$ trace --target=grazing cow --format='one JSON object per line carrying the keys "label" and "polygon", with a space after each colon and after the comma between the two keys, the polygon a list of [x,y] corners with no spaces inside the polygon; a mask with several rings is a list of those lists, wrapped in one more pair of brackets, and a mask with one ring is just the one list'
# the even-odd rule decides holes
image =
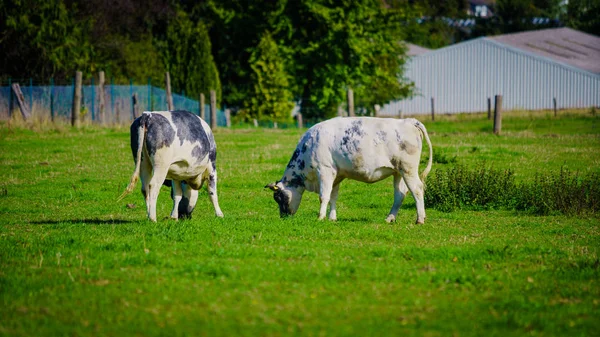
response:
{"label": "grazing cow", "polygon": [[187,111],[162,111],[160,112],[145,112],[133,122],[130,129],[132,153],[134,157],[135,169],[126,191],[120,196],[119,200],[131,193],[137,181],[141,176],[142,186],[142,193],[145,199],[148,218],[156,222],[156,204],[158,195],[163,182],[172,188],[171,195],[174,203],[171,218],[185,218],[190,217],[198,198],[198,192],[204,181],[208,180],[208,191],[210,199],[214,207],[216,216],[224,217],[217,200],[216,144],[211,129],[204,120]]}
{"label": "grazing cow", "polygon": [[264,186],[274,191],[274,199],[279,204],[280,216],[292,215],[298,210],[304,190],[319,193],[320,199],[319,219],[325,218],[328,202],[330,206],[329,218],[336,221],[336,203],[340,182],[346,178],[369,183],[374,183],[390,176],[394,176],[394,202],[386,221],[390,222],[394,221],[406,193],[410,190],[416,202],[418,224],[423,224],[425,219],[424,198],[424,186],[418,174],[423,136],[429,146],[429,159],[426,167],[422,174],[422,180],[426,177],[432,167],[432,146],[425,126],[417,120],[412,118],[398,120],[367,117],[339,117],[322,122],[312,127],[303,135],[296,148],[281,180]]}

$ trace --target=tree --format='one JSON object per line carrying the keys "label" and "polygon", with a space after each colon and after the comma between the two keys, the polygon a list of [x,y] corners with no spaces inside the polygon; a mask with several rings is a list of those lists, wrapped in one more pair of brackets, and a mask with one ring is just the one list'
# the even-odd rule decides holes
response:
{"label": "tree", "polygon": [[207,29],[203,22],[199,21],[193,22],[185,12],[179,10],[175,18],[169,22],[165,37],[156,39],[166,70],[170,72],[171,82],[175,92],[185,91],[188,96],[198,97],[200,93],[207,93],[211,90],[215,90],[219,102],[221,97],[221,85],[218,71],[211,52],[211,44]]}
{"label": "tree", "polygon": [[600,1],[594,0],[569,0],[566,13],[563,18],[566,25],[572,28],[584,31],[588,33],[600,36]]}
{"label": "tree", "polygon": [[27,76],[46,79],[52,77],[58,77],[64,79],[72,77],[76,70],[82,70],[93,69],[98,65],[94,63],[95,47],[90,43],[89,34],[91,22],[79,21],[75,20],[76,7],[69,7],[61,0],[36,1],[32,0],[7,0],[0,3],[0,49],[3,53],[0,74],[21,78]]}
{"label": "tree", "polygon": [[270,32],[266,32],[261,39],[257,47],[253,52],[249,61],[251,68],[253,71],[252,77],[254,84],[254,94],[250,101],[250,116],[260,120],[267,116],[271,120],[283,122],[291,120],[291,112],[294,106],[292,94],[289,88],[289,77],[285,70],[283,59],[280,57],[277,44],[274,41]]}

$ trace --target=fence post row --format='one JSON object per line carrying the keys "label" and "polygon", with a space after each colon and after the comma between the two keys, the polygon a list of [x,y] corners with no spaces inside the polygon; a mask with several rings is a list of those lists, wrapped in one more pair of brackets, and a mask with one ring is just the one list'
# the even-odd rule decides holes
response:
{"label": "fence post row", "polygon": [[502,111],[502,95],[496,95],[495,97],[494,114],[494,125],[493,130],[494,134],[499,135],[500,135],[502,126],[502,119],[501,115]]}
{"label": "fence post row", "polygon": [[166,90],[167,106],[167,110],[170,111],[174,110],[173,98],[172,97],[170,80],[170,76],[169,72],[166,72],[165,75]]}
{"label": "fence post row", "polygon": [[74,127],[78,126],[78,117],[81,107],[81,95],[82,75],[82,71],[77,71],[76,73],[74,89],[73,102],[71,117],[71,123]]}
{"label": "fence post row", "polygon": [[303,128],[303,118],[301,113],[298,113],[297,116],[297,120],[298,128]]}
{"label": "fence post row", "polygon": [[488,120],[491,120],[492,117],[491,112],[491,98],[488,97],[487,100],[487,116]]}
{"label": "fence post row", "polygon": [[435,119],[435,110],[434,99],[435,98],[431,97],[431,117],[433,122]]}
{"label": "fence post row", "polygon": [[210,90],[210,108],[211,112],[210,125],[211,129],[215,130],[217,126],[216,101],[216,94],[215,90]]}
{"label": "fence post row", "polygon": [[555,97],[553,99],[553,103],[554,117],[557,117],[557,101]]}
{"label": "fence post row", "polygon": [[24,119],[25,120],[26,120],[30,117],[30,113],[29,108],[19,85],[19,83],[14,82],[11,87],[14,92],[16,98],[22,115]]}
{"label": "fence post row", "polygon": [[98,85],[99,97],[99,113],[98,118],[100,123],[103,124],[106,122],[105,111],[105,93],[104,89],[105,81],[105,75],[104,71],[100,71],[99,74],[99,81]]}
{"label": "fence post row", "polygon": [[50,92],[50,108],[51,116],[51,120],[53,123],[55,119],[54,104],[54,80],[52,77],[50,80],[51,85]]}
{"label": "fence post row", "polygon": [[200,99],[199,114],[202,119],[206,121],[205,106],[205,97],[204,93],[200,93]]}
{"label": "fence post row", "polygon": [[348,110],[348,116],[353,117],[355,116],[354,107],[353,90],[350,88],[348,88],[347,92]]}

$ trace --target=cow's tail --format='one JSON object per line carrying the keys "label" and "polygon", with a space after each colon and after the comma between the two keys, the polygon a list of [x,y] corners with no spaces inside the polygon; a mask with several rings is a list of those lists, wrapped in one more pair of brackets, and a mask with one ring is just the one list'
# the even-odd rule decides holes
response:
{"label": "cow's tail", "polygon": [[145,112],[140,120],[140,124],[138,128],[138,146],[136,155],[135,160],[135,168],[129,184],[126,189],[119,197],[117,201],[119,201],[132,192],[136,184],[139,179],[140,170],[141,166],[141,161],[142,153],[145,141],[147,126],[147,122],[150,115]]}
{"label": "cow's tail", "polygon": [[427,165],[425,169],[421,174],[421,179],[423,183],[424,183],[427,176],[430,172],[432,167],[433,156],[432,145],[426,129],[424,125],[420,122],[418,120],[415,124],[415,125],[422,133],[426,141],[429,148],[429,157]]}

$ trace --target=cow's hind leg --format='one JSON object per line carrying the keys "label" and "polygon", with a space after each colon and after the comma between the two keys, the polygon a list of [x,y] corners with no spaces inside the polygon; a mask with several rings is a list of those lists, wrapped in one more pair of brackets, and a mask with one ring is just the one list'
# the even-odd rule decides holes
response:
{"label": "cow's hind leg", "polygon": [[168,172],[168,168],[164,168],[159,166],[154,166],[152,176],[149,182],[146,196],[146,200],[148,213],[148,218],[152,221],[157,222],[156,211],[156,207],[158,195]]}
{"label": "cow's hind leg", "polygon": [[340,184],[339,182],[332,187],[330,203],[330,208],[329,219],[334,221],[337,220],[336,207],[336,203],[338,195]]}
{"label": "cow's hind leg", "polygon": [[386,222],[390,223],[395,221],[398,212],[402,204],[406,194],[408,192],[408,188],[401,175],[398,173],[394,175],[393,183],[394,185],[394,202],[389,214],[386,219]]}
{"label": "cow's hind leg", "polygon": [[219,206],[218,200],[217,189],[217,173],[216,169],[209,173],[207,191],[208,189],[209,196],[215,210],[215,215],[218,217],[222,217],[224,216]]}
{"label": "cow's hind leg", "polygon": [[173,180],[172,183],[171,196],[173,200],[173,209],[171,213],[171,218],[176,219],[180,218],[179,217],[179,205],[181,201],[183,196],[182,183],[181,181]]}
{"label": "cow's hind leg", "polygon": [[424,201],[424,186],[416,172],[411,174],[404,174],[404,179],[408,188],[411,192],[415,200],[417,211],[417,224],[423,224],[426,216],[425,214]]}

